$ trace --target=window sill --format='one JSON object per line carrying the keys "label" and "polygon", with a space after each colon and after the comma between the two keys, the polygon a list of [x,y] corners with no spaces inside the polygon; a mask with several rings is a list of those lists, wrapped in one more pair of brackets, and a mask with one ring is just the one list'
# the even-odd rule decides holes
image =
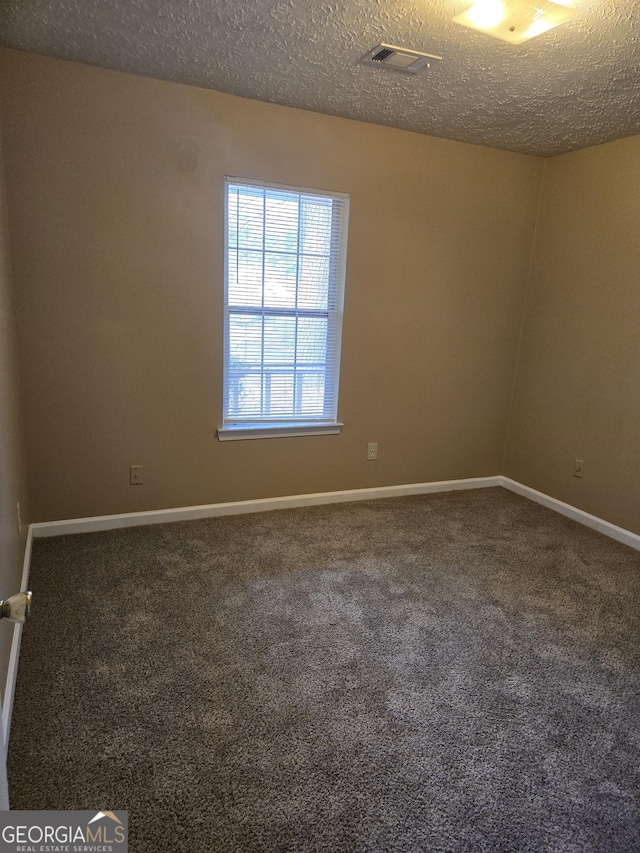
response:
{"label": "window sill", "polygon": [[274,438],[317,435],[336,435],[340,433],[344,424],[340,423],[320,424],[290,424],[285,423],[281,424],[247,426],[228,426],[217,429],[217,437],[219,441]]}

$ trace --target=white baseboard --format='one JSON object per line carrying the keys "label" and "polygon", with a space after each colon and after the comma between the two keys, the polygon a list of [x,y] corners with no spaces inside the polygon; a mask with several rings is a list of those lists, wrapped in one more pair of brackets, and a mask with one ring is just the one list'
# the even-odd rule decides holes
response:
{"label": "white baseboard", "polygon": [[640,536],[634,533],[545,494],[504,476],[499,477],[500,483],[503,487],[557,512],[628,546],[640,551]]}
{"label": "white baseboard", "polygon": [[[12,711],[18,670],[18,665],[23,625],[14,623],[12,641],[4,695],[2,703],[2,740],[5,760],[8,749]],[[26,539],[20,591],[28,590],[31,557],[33,533],[31,524],[29,526]],[[0,801],[2,793],[0,784]]]}
{"label": "white baseboard", "polygon": [[493,487],[500,485],[500,476],[378,487],[251,500],[141,512],[38,523],[32,524],[33,536],[38,538],[180,521],[325,504],[451,491]]}
{"label": "white baseboard", "polygon": [[21,590],[27,590],[32,543],[32,538],[38,538],[195,519],[325,504],[451,491],[486,488],[500,486],[540,504],[640,551],[640,535],[636,534],[502,475],[488,477],[377,487],[250,500],[143,512],[127,513],[30,524],[26,543]]}
{"label": "white baseboard", "polygon": [[[268,498],[158,510],[35,523],[30,526],[28,545],[30,551],[31,539],[81,533],[223,516],[344,502],[501,486],[640,551],[640,536],[502,475],[496,476],[388,486]],[[27,581],[23,577],[25,590]]]}

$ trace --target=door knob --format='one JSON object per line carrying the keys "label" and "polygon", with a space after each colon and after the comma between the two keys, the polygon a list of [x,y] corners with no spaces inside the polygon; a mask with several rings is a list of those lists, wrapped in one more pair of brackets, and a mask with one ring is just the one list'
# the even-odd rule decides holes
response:
{"label": "door knob", "polygon": [[32,591],[27,591],[18,593],[5,600],[0,600],[0,619],[5,618],[13,622],[20,623],[24,623],[29,620],[31,614],[32,602]]}

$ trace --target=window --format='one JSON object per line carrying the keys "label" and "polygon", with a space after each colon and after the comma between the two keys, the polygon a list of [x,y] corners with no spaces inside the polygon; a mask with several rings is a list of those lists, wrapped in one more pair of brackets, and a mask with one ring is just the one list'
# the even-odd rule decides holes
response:
{"label": "window", "polygon": [[349,196],[227,178],[226,189],[224,391],[223,427],[217,432],[220,440],[299,434],[339,432],[342,425],[337,422],[338,387]]}

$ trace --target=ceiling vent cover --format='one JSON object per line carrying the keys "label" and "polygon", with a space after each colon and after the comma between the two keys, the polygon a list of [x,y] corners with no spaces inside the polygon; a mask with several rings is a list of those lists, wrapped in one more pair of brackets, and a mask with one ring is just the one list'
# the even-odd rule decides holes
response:
{"label": "ceiling vent cover", "polygon": [[443,57],[383,43],[377,45],[370,50],[361,58],[360,62],[369,65],[384,66],[388,68],[406,73],[415,74],[441,61]]}

